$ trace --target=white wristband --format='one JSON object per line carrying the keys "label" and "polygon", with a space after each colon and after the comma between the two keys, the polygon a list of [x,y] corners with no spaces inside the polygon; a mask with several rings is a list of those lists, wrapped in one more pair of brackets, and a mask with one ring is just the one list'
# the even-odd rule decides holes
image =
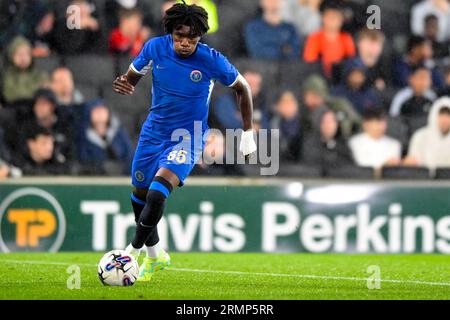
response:
{"label": "white wristband", "polygon": [[242,132],[239,150],[245,156],[250,154],[256,151],[257,150],[257,146],[254,139],[253,131],[251,128],[250,130],[244,131]]}

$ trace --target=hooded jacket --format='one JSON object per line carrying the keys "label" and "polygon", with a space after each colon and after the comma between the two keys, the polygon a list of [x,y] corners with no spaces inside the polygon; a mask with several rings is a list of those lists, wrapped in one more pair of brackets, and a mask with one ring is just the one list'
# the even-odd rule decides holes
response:
{"label": "hooded jacket", "polygon": [[425,166],[431,169],[435,169],[439,167],[450,167],[450,132],[444,135],[438,128],[438,118],[440,110],[445,107],[450,107],[450,97],[444,97],[437,100],[433,105],[429,113],[427,126],[420,129],[415,132],[411,140],[409,149],[408,156],[417,159],[421,165]]}
{"label": "hooded jacket", "polygon": [[13,56],[18,47],[24,45],[31,47],[30,42],[25,38],[21,36],[17,36],[10,44],[7,49],[8,65],[5,71],[3,79],[2,93],[3,97],[7,103],[12,103],[19,100],[26,99],[32,99],[34,94],[48,79],[48,75],[44,72],[38,70],[34,68],[33,63],[26,69],[22,70],[13,65]]}
{"label": "hooded jacket", "polygon": [[131,167],[131,162],[133,154],[132,144],[128,135],[120,123],[119,119],[111,112],[110,115],[109,127],[106,134],[106,137],[102,137],[90,126],[90,114],[92,110],[101,105],[104,105],[100,99],[87,106],[85,115],[81,125],[81,131],[79,135],[78,152],[79,160],[84,164],[91,165],[95,165],[100,171],[104,171],[104,165],[108,160],[119,161],[123,163],[123,174],[129,174]]}

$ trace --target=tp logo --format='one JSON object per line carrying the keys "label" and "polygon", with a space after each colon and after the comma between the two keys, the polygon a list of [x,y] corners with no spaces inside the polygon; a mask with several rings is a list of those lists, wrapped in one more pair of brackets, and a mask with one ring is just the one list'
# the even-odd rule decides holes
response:
{"label": "tp logo", "polygon": [[29,251],[45,251],[56,252],[61,246],[65,236],[65,230],[66,226],[64,213],[58,201],[49,193],[43,190],[36,188],[24,188],[15,191],[8,195],[0,204],[0,251],[6,252]]}

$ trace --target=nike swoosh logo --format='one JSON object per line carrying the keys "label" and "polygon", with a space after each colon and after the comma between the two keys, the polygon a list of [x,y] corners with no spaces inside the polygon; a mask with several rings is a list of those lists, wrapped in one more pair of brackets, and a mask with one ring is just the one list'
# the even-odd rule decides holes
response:
{"label": "nike swoosh logo", "polygon": [[140,224],[142,227],[149,228],[153,226],[150,226],[144,225],[141,221]]}

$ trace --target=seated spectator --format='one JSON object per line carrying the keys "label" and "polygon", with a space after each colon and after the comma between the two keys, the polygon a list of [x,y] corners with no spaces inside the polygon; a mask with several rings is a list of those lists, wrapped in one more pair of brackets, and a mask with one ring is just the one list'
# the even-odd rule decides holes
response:
{"label": "seated spectator", "polygon": [[50,55],[53,38],[52,39],[55,20],[55,15],[51,7],[43,1],[28,1],[25,10],[24,15],[19,28],[21,33],[30,41],[33,48],[32,53],[34,57],[46,57]]}
{"label": "seated spectator", "polygon": [[279,145],[280,159],[282,161],[298,161],[300,156],[301,146],[301,141],[303,128],[300,116],[299,104],[293,92],[289,91],[283,91],[277,100],[275,109],[275,113],[271,121],[271,129],[279,129],[279,139],[280,147]]}
{"label": "seated spectator", "polygon": [[316,75],[312,75],[305,80],[302,89],[302,106],[301,111],[303,122],[307,130],[311,129],[313,126],[312,124],[324,108],[333,110],[336,114],[339,122],[340,130],[344,137],[348,137],[353,134],[353,132],[359,128],[360,122],[360,117],[348,100],[344,98],[334,97],[330,96],[328,87],[326,81],[320,76]]}
{"label": "seated spectator", "polygon": [[323,0],[321,7],[324,7],[330,4],[333,5],[339,5],[344,14],[344,22],[342,27],[342,31],[348,32],[350,34],[355,34],[364,27],[367,23],[367,15],[366,13],[368,5],[363,4],[353,0]]}
{"label": "seated spectator", "polygon": [[[150,34],[154,34],[154,28],[156,24],[160,22],[159,19],[155,19],[154,14],[154,7],[158,7],[158,4],[164,0],[158,0],[156,4],[152,1],[140,0],[105,0],[104,9],[104,14],[105,22],[107,30],[111,30],[119,26],[119,15],[121,10],[138,10],[142,13],[143,17],[143,23],[144,27]],[[173,5],[176,1],[171,1]]]}
{"label": "seated spectator", "polygon": [[443,80],[441,75],[433,60],[433,50],[430,41],[420,36],[412,36],[408,42],[408,52],[403,58],[394,65],[394,72],[393,76],[394,84],[400,87],[404,87],[408,85],[408,81],[411,71],[418,67],[423,65],[431,71],[433,87],[439,89],[443,89]]}
{"label": "seated spectator", "polygon": [[70,168],[67,163],[65,157],[60,154],[55,150],[54,137],[50,130],[42,127],[36,126],[27,130],[26,146],[26,150],[15,159],[14,164],[22,170],[24,175],[56,175],[67,174],[70,172]]}
{"label": "seated spectator", "polygon": [[322,29],[314,33],[310,34],[306,41],[304,52],[304,60],[309,63],[321,61],[325,74],[329,78],[331,78],[333,65],[342,62],[342,61],[355,55],[355,46],[352,38],[350,34],[341,31],[344,19],[344,15],[340,6],[330,3],[323,7],[322,16]]}
{"label": "seated spectator", "polygon": [[244,37],[248,54],[252,58],[258,59],[277,60],[296,59],[300,54],[300,38],[296,31],[294,26],[288,23],[283,22],[281,14],[281,0],[260,0],[260,4],[262,9],[262,15],[248,22],[245,27],[244,33]]}
{"label": "seated spectator", "polygon": [[33,65],[33,60],[31,52],[31,46],[28,40],[21,36],[17,36],[9,45],[7,51],[9,62],[8,60],[8,65],[3,75],[3,79],[2,94],[4,99],[7,104],[11,104],[19,101],[32,99],[34,94],[41,86],[45,84],[48,79],[48,75],[44,72],[37,70]]}
{"label": "seated spectator", "polygon": [[59,106],[68,107],[78,107],[84,103],[84,99],[83,95],[80,91],[76,89],[74,82],[73,75],[70,69],[63,66],[61,66],[54,69],[51,75],[50,82],[50,87],[56,96],[57,102]]}
{"label": "seated spectator", "polygon": [[385,67],[380,60],[381,55],[383,51],[385,40],[385,36],[380,30],[363,28],[363,30],[358,33],[356,43],[358,51],[358,56],[366,68],[366,81],[368,86],[375,87],[380,91],[384,90],[388,76],[385,72]]}
{"label": "seated spectator", "polygon": [[401,164],[401,146],[400,142],[385,135],[387,127],[387,121],[386,114],[380,109],[367,109],[363,116],[363,132],[352,137],[349,142],[349,146],[352,152],[354,160],[357,165],[364,167],[371,167],[378,169],[384,166],[392,165],[393,166]]}
{"label": "seated spectator", "polygon": [[321,24],[320,5],[323,0],[284,0],[282,8],[282,16],[283,20],[292,24],[296,27],[297,32],[299,35],[306,36],[313,32],[320,30]]}
{"label": "seated spectator", "polygon": [[[220,126],[224,129],[235,129],[242,128],[242,118],[234,93],[227,91],[218,97],[215,102],[213,112]],[[267,108],[264,96],[262,92],[262,85],[263,79],[261,74],[252,70],[247,70],[242,73],[249,84],[252,92],[254,112],[259,114],[262,129],[268,127],[268,122]]]}
{"label": "seated spectator", "polygon": [[449,49],[450,43],[448,40],[439,42],[438,40],[439,32],[439,22],[437,16],[433,15],[429,15],[425,17],[425,38],[431,42],[433,50],[434,56],[437,59],[443,59],[449,55]]}
{"label": "seated spectator", "polygon": [[212,176],[242,176],[244,174],[240,166],[236,164],[230,164],[226,163],[226,148],[224,136],[217,130],[211,129],[208,135],[204,150],[201,158],[194,168],[192,173],[193,175]]}
{"label": "seated spectator", "polygon": [[[195,4],[204,8],[208,14],[208,24],[210,28],[208,31],[208,34],[212,34],[218,31],[219,27],[219,23],[216,5],[213,0],[185,0],[186,3],[190,5]],[[178,2],[183,2],[180,0],[178,0]]]}
{"label": "seated spectator", "polygon": [[133,57],[137,56],[141,50],[145,42],[150,36],[148,29],[143,27],[143,14],[137,9],[121,9],[119,13],[119,26],[111,31],[109,39],[109,51],[116,54],[129,54]]}
{"label": "seated spectator", "polygon": [[33,129],[36,126],[45,128],[52,132],[54,140],[54,149],[68,160],[73,159],[74,153],[74,127],[70,117],[64,110],[57,105],[56,97],[52,91],[48,89],[41,89],[36,92],[29,117],[23,121],[20,126],[24,130],[19,134],[21,142],[26,140],[26,132]]}
{"label": "seated spectator", "polygon": [[365,110],[380,106],[381,100],[376,91],[366,85],[366,76],[367,68],[359,58],[355,58],[347,61],[344,67],[344,76],[343,83],[333,88],[332,92],[333,96],[346,98],[351,103],[353,107],[359,114],[363,114]]}
{"label": "seated spectator", "polygon": [[2,129],[0,126],[0,181],[9,177],[20,177],[22,174],[21,170],[11,165],[12,158],[11,153],[6,144],[4,141],[4,134]]}
{"label": "seated spectator", "polygon": [[450,167],[450,97],[444,97],[435,102],[429,114],[428,125],[415,132],[411,139],[407,157],[404,162],[406,165],[421,166],[425,166],[431,169],[435,169],[441,167]]}
{"label": "seated spectator", "polygon": [[445,69],[444,75],[445,81],[445,87],[438,92],[439,97],[446,96],[450,96],[450,66],[449,66]]}
{"label": "seated spectator", "polygon": [[450,5],[447,0],[424,0],[412,6],[411,13],[411,28],[412,32],[416,35],[425,36],[426,22],[426,17],[430,15],[436,16],[438,20],[438,34],[437,41],[445,41],[450,40]]}
{"label": "seated spectator", "polygon": [[346,141],[340,133],[338,123],[334,111],[324,109],[318,119],[318,124],[316,125],[316,129],[307,133],[304,140],[302,150],[302,161],[307,165],[314,166],[318,166],[323,169],[337,168],[353,164],[352,156]]}
{"label": "seated spectator", "polygon": [[[54,37],[54,45],[57,52],[64,55],[86,53],[90,53],[102,51],[104,41],[105,43],[102,27],[99,20],[95,15],[96,14],[93,10],[94,6],[91,6],[87,0],[72,0],[68,5],[76,5],[79,9],[79,25],[73,28],[68,28],[67,25],[68,21],[75,21],[74,16],[64,16],[57,20],[55,24]],[[74,12],[73,14],[78,14]]]}
{"label": "seated spectator", "polygon": [[436,98],[436,94],[431,88],[431,77],[429,69],[420,66],[410,73],[409,80],[409,86],[399,91],[393,99],[389,112],[390,116],[395,117],[402,115],[409,116],[420,116],[428,114],[429,111],[433,102]]}
{"label": "seated spectator", "polygon": [[79,160],[88,172],[96,174],[107,174],[114,175],[129,174],[131,170],[131,162],[133,155],[133,150],[130,139],[124,128],[120,124],[119,120],[102,101],[95,101],[87,109],[87,123],[83,124],[80,134],[80,139],[78,145],[78,152]]}

